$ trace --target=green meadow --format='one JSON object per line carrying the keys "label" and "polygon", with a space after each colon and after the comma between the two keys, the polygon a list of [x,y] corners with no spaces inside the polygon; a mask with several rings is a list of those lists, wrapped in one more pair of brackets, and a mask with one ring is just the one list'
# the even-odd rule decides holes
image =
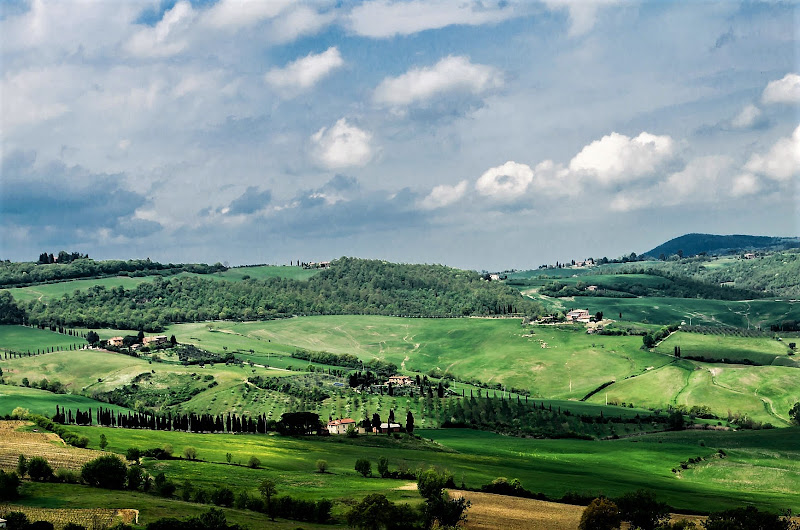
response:
{"label": "green meadow", "polygon": [[100,402],[81,395],[67,394],[55,394],[51,392],[34,388],[6,385],[1,385],[0,390],[0,415],[4,416],[10,414],[17,407],[22,407],[32,413],[52,416],[55,412],[56,406],[65,407],[73,410],[80,409],[84,411],[90,408],[96,410],[99,406],[119,412],[129,412],[125,408]]}
{"label": "green meadow", "polygon": [[132,289],[141,283],[145,282],[152,281],[152,276],[135,277],[123,276],[116,276],[112,277],[89,279],[82,279],[46,284],[40,284],[27,287],[20,287],[7,289],[17,301],[28,301],[37,300],[45,302],[48,300],[61,297],[65,294],[71,294],[77,291],[82,291],[94,286],[102,286],[108,289],[121,286],[127,289]]}
{"label": "green meadow", "polygon": [[20,326],[6,325],[0,325],[0,355],[4,352],[14,351],[22,353],[30,352],[36,352],[37,349],[43,351],[48,348],[65,349],[76,345],[79,347],[86,346],[86,341],[82,337],[66,335],[36,328]]}
{"label": "green meadow", "polygon": [[[194,447],[201,462],[177,461],[145,461],[150,471],[163,471],[178,484],[187,479],[202,487],[233,484],[254,494],[259,481],[267,476],[276,481],[281,492],[304,498],[327,498],[337,501],[339,511],[344,498],[358,498],[375,491],[386,493],[393,500],[418,502],[416,491],[397,489],[408,481],[360,477],[353,468],[356,459],[364,457],[375,463],[382,456],[388,456],[391,469],[436,467],[452,472],[458,485],[476,488],[501,476],[520,479],[524,487],[556,498],[570,492],[586,495],[616,495],[643,487],[653,490],[659,498],[679,509],[714,510],[751,503],[770,509],[800,508],[795,492],[800,485],[800,453],[792,440],[799,434],[796,428],[760,432],[757,436],[746,433],[699,431],[648,435],[614,441],[540,440],[507,437],[485,432],[460,429],[419,430],[419,434],[435,443],[410,442],[383,436],[363,435],[353,440],[343,437],[307,438],[255,435],[212,435],[74,426],[75,431],[90,438],[90,447],[97,447],[101,433],[107,436],[110,450],[121,453],[130,447],[148,448],[171,445],[177,455],[186,447]],[[671,471],[690,458],[704,458],[700,463],[678,473]],[[319,458],[328,461],[330,474],[315,474],[315,463]],[[252,455],[261,461],[262,470],[234,465],[247,462]],[[733,469],[735,480],[718,479]],[[717,450],[725,449],[729,456],[720,459]],[[233,466],[227,464],[226,453],[231,453]]]}
{"label": "green meadow", "polygon": [[797,339],[789,338],[780,341],[767,337],[743,337],[727,335],[705,335],[697,333],[676,332],[660,343],[654,350],[659,353],[672,355],[676,346],[680,347],[682,357],[694,356],[709,359],[722,360],[726,362],[749,361],[762,365],[770,365],[796,367],[800,367],[800,360],[795,356],[790,356],[791,351],[788,347],[788,342],[797,342]]}

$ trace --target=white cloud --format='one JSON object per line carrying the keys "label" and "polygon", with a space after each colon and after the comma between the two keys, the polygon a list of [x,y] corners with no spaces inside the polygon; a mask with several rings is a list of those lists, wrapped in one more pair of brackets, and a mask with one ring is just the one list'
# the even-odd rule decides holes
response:
{"label": "white cloud", "polygon": [[234,29],[254,25],[266,19],[270,19],[279,15],[288,7],[294,4],[294,0],[221,0],[205,12],[203,16],[204,23],[213,27],[229,29]]}
{"label": "white cloud", "polygon": [[429,195],[421,201],[420,206],[424,209],[430,210],[444,207],[454,203],[463,197],[467,189],[467,181],[463,180],[454,186],[440,185],[433,188]]}
{"label": "white cloud", "polygon": [[753,194],[761,189],[761,185],[760,180],[756,176],[749,173],[744,173],[735,177],[730,188],[730,195],[734,197],[739,197]]}
{"label": "white cloud", "polygon": [[617,0],[545,0],[546,5],[552,10],[559,10],[566,9],[569,15],[570,25],[568,33],[569,37],[576,37],[585,34],[593,28],[597,17],[597,13],[601,7],[617,3]]}
{"label": "white cloud", "polygon": [[750,128],[758,122],[762,115],[762,111],[756,106],[751,104],[744,107],[740,113],[731,121],[731,125],[736,128]]}
{"label": "white cloud", "polygon": [[621,182],[633,180],[653,172],[662,164],[674,156],[674,142],[670,136],[658,136],[645,132],[634,138],[614,132],[586,146],[570,161],[569,169],[574,172],[586,173],[595,177],[601,183],[606,185]]}
{"label": "white cloud", "polygon": [[354,166],[363,166],[372,158],[371,134],[354,126],[349,124],[345,118],[341,118],[330,128],[324,127],[311,136],[312,147],[315,156],[323,166],[332,169]]}
{"label": "white cloud", "polygon": [[284,13],[274,19],[269,30],[274,41],[279,42],[290,42],[304,35],[313,35],[336,19],[336,15],[333,11],[325,13],[321,13],[307,6],[299,5],[294,8]]}
{"label": "white cloud", "polygon": [[764,90],[762,96],[763,103],[800,103],[800,75],[794,73],[790,73],[779,80],[771,81]]}
{"label": "white cloud", "polygon": [[175,55],[183,51],[188,45],[187,40],[183,34],[189,27],[197,16],[188,1],[182,1],[175,4],[172,9],[165,12],[161,20],[153,27],[145,27],[132,36],[126,45],[127,51],[132,55],[139,57],[167,57]]}
{"label": "white cloud", "polygon": [[348,16],[346,25],[354,34],[376,38],[385,38],[400,35],[407,35],[430,29],[442,28],[451,25],[480,25],[500,22],[516,15],[515,6],[502,2],[480,2],[470,1],[460,2],[436,0],[425,1],[421,0],[413,0],[408,2],[377,0],[364,3],[354,8]]}
{"label": "white cloud", "polygon": [[753,154],[745,165],[745,169],[749,172],[765,176],[771,179],[779,181],[786,181],[794,177],[800,176],[800,126],[798,126],[790,137],[780,138],[770,149],[766,154]]}
{"label": "white cloud", "polygon": [[319,54],[311,54],[290,63],[283,68],[275,68],[265,74],[265,81],[288,95],[296,93],[298,89],[308,89],[337,69],[345,63],[336,47],[331,47]]}
{"label": "white cloud", "polygon": [[478,192],[482,195],[505,201],[510,201],[518,198],[526,192],[534,177],[534,173],[530,166],[512,161],[508,161],[503,165],[491,168],[482,174],[476,182],[475,187]]}
{"label": "white cloud", "polygon": [[403,106],[423,101],[445,93],[457,92],[480,95],[503,84],[502,75],[498,70],[490,66],[471,63],[467,57],[459,56],[447,56],[431,67],[415,68],[397,77],[386,77],[375,90],[374,96],[375,102],[395,106]]}

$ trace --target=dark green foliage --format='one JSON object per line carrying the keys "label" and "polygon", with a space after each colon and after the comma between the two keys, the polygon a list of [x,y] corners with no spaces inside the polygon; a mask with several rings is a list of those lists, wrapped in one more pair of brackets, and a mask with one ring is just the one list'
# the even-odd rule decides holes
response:
{"label": "dark green foliage", "polygon": [[277,424],[278,431],[282,434],[304,435],[313,433],[321,429],[321,423],[318,414],[307,412],[288,412],[282,414],[281,419]]}
{"label": "dark green foliage", "polygon": [[131,462],[138,462],[142,455],[142,451],[138,448],[132,447],[126,450],[126,459]]}
{"label": "dark green foliage", "polygon": [[123,461],[116,455],[104,455],[84,464],[81,469],[81,475],[84,481],[91,486],[99,487],[109,489],[122,489],[125,487],[127,475],[127,467]]}
{"label": "dark green foliage", "polygon": [[26,530],[29,524],[28,517],[22,512],[10,512],[3,515],[6,520],[7,530]]}
{"label": "dark green foliage", "polygon": [[365,477],[370,476],[372,473],[371,466],[371,462],[365,458],[361,458],[356,461],[355,466],[355,471],[359,473]]}
{"label": "dark green foliage", "polygon": [[722,235],[695,233],[690,233],[672,239],[644,253],[649,256],[656,257],[663,253],[668,257],[677,254],[678,250],[682,250],[684,256],[694,256],[702,253],[719,255],[740,252],[744,250],[750,250],[780,248],[790,248],[800,246],[800,240],[795,238],[743,235]]}
{"label": "dark green foliage", "polygon": [[50,481],[53,477],[53,469],[45,458],[36,456],[29,459],[27,466],[27,472],[32,481]]}
{"label": "dark green foliage", "polygon": [[306,282],[280,278],[242,282],[222,282],[195,276],[175,277],[168,280],[158,277],[133,289],[93,287],[83,292],[69,294],[45,304],[37,301],[27,304],[28,320],[34,324],[56,322],[69,326],[130,328],[154,331],[161,329],[168,323],[220,319],[266,319],[288,317],[294,315],[349,314],[444,317],[497,314],[502,308],[505,314],[510,307],[520,313],[534,315],[539,312],[538,304],[522,297],[518,291],[499,282],[485,282],[478,273],[440,266],[391,264],[383,261],[342,258]]}
{"label": "dark green foliage", "polygon": [[386,478],[389,474],[389,462],[387,457],[381,456],[378,461],[377,470],[382,478]]}
{"label": "dark green foliage", "polygon": [[378,530],[385,529],[389,530],[414,528],[418,524],[419,516],[415,510],[407,505],[397,505],[388,500],[385,495],[374,493],[366,496],[362,501],[355,505],[347,512],[346,517],[347,524],[351,527],[366,530]]}
{"label": "dark green foliage", "polygon": [[17,305],[12,296],[8,291],[2,290],[4,291],[0,291],[0,324],[21,324],[24,322],[25,312]]}
{"label": "dark green foliage", "polygon": [[611,530],[620,528],[621,524],[621,518],[619,510],[616,504],[607,498],[601,497],[593,500],[582,513],[581,519],[579,525],[579,530]]}
{"label": "dark green foliage", "polygon": [[197,517],[193,517],[182,520],[171,518],[164,518],[150,523],[146,526],[146,530],[242,530],[241,526],[234,524],[228,524],[224,512],[215,508],[213,508]]}
{"label": "dark green foliage", "polygon": [[423,509],[423,516],[426,529],[436,524],[442,527],[454,527],[466,520],[466,511],[471,503],[462,497],[450,499],[444,488],[455,486],[452,475],[446,472],[440,473],[433,469],[428,469],[418,474],[417,485],[419,493],[426,500]]}
{"label": "dark green foliage", "polygon": [[19,454],[18,461],[16,471],[20,478],[25,476],[27,472],[27,459],[23,454]]}
{"label": "dark green foliage", "polygon": [[54,524],[48,521],[43,521],[35,521],[29,524],[26,528],[26,530],[54,530]]}
{"label": "dark green foliage", "polygon": [[155,476],[154,483],[154,488],[157,495],[168,498],[172,496],[177,488],[177,487],[173,482],[169,480],[163,472],[161,472]]}
{"label": "dark green foliage", "polygon": [[222,487],[213,491],[211,495],[211,502],[218,506],[229,507],[233,506],[235,497],[234,492],[230,489],[226,487]]}
{"label": "dark green foliage", "polygon": [[126,473],[127,477],[127,489],[132,490],[137,490],[143,487],[148,478],[147,474],[141,466],[135,465],[129,468]]}
{"label": "dark green foliage", "polygon": [[795,528],[789,517],[782,517],[768,512],[762,511],[752,506],[744,508],[738,508],[710,514],[704,525],[705,530],[791,530]]}
{"label": "dark green foliage", "polygon": [[654,530],[659,526],[669,521],[670,517],[670,509],[666,504],[658,501],[652,492],[645,490],[636,490],[638,491],[628,493],[615,500],[618,507],[622,521],[629,521],[631,529]]}
{"label": "dark green foliage", "polygon": [[64,525],[63,530],[87,530],[85,526],[75,523],[69,522]]}
{"label": "dark green foliage", "polygon": [[789,412],[789,416],[792,423],[796,425],[800,426],[800,402],[796,402],[792,407]]}
{"label": "dark green foliage", "polygon": [[20,484],[20,480],[17,474],[13,472],[7,473],[1,470],[0,471],[0,501],[7,501],[16,499],[19,495],[18,489]]}

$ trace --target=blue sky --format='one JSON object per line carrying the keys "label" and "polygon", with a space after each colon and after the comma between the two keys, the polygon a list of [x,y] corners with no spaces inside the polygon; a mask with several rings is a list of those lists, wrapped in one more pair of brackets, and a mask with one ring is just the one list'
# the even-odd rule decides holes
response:
{"label": "blue sky", "polygon": [[296,2],[281,0],[220,0],[216,2],[108,2],[32,0],[0,3],[1,90],[0,259],[33,260],[43,251],[81,251],[97,258],[148,257],[163,261],[227,262],[235,264],[325,260],[345,255],[483,269],[528,268],[555,261],[641,252],[682,233],[699,232],[797,236],[800,222],[800,5],[776,2],[592,2],[434,1]]}

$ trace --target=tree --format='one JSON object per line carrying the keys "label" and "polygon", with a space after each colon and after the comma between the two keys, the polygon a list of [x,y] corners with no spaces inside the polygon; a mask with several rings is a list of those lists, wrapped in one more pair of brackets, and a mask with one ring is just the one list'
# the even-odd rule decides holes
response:
{"label": "tree", "polygon": [[49,481],[53,476],[53,472],[52,468],[46,459],[42,457],[35,456],[29,459],[27,466],[27,472],[32,481]]}
{"label": "tree", "polygon": [[81,469],[81,476],[86,483],[92,486],[109,489],[124,489],[127,475],[127,468],[124,462],[116,455],[104,455],[84,464]]}
{"label": "tree", "polygon": [[212,492],[211,499],[212,503],[218,506],[230,507],[234,504],[235,496],[232,490],[226,487],[222,487]]}
{"label": "tree", "polygon": [[386,478],[389,474],[389,462],[387,457],[381,456],[379,459],[377,467],[378,472],[382,478]]}
{"label": "tree", "polygon": [[259,485],[259,491],[262,497],[265,501],[267,505],[267,512],[270,518],[270,519],[274,521],[274,515],[271,500],[273,496],[277,494],[277,489],[274,481],[270,479],[263,479]]}
{"label": "tree", "polygon": [[138,462],[141,457],[142,453],[140,449],[133,447],[126,450],[126,460],[133,462]]}
{"label": "tree", "polygon": [[792,521],[787,517],[782,517],[765,511],[761,511],[755,507],[749,506],[745,508],[730,509],[720,512],[710,514],[704,524],[705,530],[728,530],[751,529],[790,530],[794,528]]}
{"label": "tree", "polygon": [[647,333],[643,336],[643,343],[644,347],[649,349],[654,347],[656,342],[655,338],[651,335],[651,334]]}
{"label": "tree", "polygon": [[634,492],[626,493],[616,501],[620,514],[622,520],[629,522],[632,529],[653,530],[668,522],[670,518],[670,512],[669,508],[665,503],[657,501],[655,496],[652,492],[641,489]]}
{"label": "tree", "polygon": [[670,430],[683,430],[685,427],[685,421],[682,413],[678,409],[674,409],[669,415],[667,420],[667,424]]}
{"label": "tree", "polygon": [[582,513],[581,519],[579,525],[579,530],[608,530],[619,529],[621,525],[620,513],[616,504],[607,498],[601,497],[593,500]]}
{"label": "tree", "polygon": [[322,459],[320,459],[316,461],[316,467],[318,472],[322,474],[326,473],[328,468],[328,464],[326,460]]}
{"label": "tree", "polygon": [[92,330],[91,330],[87,333],[86,338],[87,341],[92,347],[100,341],[99,334]]}
{"label": "tree", "polygon": [[226,461],[229,465],[232,461],[232,453],[228,452],[227,452],[225,456],[226,460]]}
{"label": "tree", "polygon": [[789,411],[790,421],[794,424],[800,426],[800,402],[796,402]]}
{"label": "tree", "polygon": [[24,477],[27,472],[28,467],[27,466],[27,459],[23,454],[19,454],[18,461],[16,471],[20,478]]}
{"label": "tree", "polygon": [[355,505],[347,512],[346,516],[347,524],[351,527],[366,530],[378,530],[387,528],[394,522],[395,516],[395,505],[382,494],[375,493],[366,496],[362,501]]}
{"label": "tree", "polygon": [[370,476],[372,472],[371,469],[371,462],[365,458],[361,458],[356,461],[355,466],[355,471],[361,474],[365,477]]}
{"label": "tree", "polygon": [[376,430],[376,434],[380,432],[381,422],[380,416],[378,413],[374,413],[372,419],[372,427]]}
{"label": "tree", "polygon": [[413,415],[410,410],[407,412],[406,425],[406,432],[410,434],[413,434],[414,428],[414,419]]}
{"label": "tree", "polygon": [[108,446],[108,442],[106,437],[104,433],[100,435],[99,443],[99,447],[103,450]]}
{"label": "tree", "polygon": [[9,473],[0,470],[0,501],[15,500],[19,494],[18,489],[20,484],[20,480],[17,474],[13,472]]}
{"label": "tree", "polygon": [[185,447],[183,453],[185,458],[189,459],[190,460],[196,460],[197,458],[197,452],[196,448],[192,447]]}
{"label": "tree", "polygon": [[433,469],[428,469],[419,474],[417,482],[418,491],[425,500],[423,511],[426,528],[430,528],[435,523],[442,527],[454,527],[466,520],[466,510],[470,507],[470,502],[462,497],[450,499],[445,489],[448,484],[452,484],[453,477],[446,473],[440,473]]}
{"label": "tree", "polygon": [[169,340],[171,345],[173,347],[177,345],[177,341],[175,335],[171,335]]}
{"label": "tree", "polygon": [[127,478],[127,489],[134,491],[138,489],[143,486],[148,479],[147,474],[142,467],[137,465],[134,465],[129,467],[126,474]]}
{"label": "tree", "polygon": [[259,459],[255,456],[251,456],[248,462],[248,467],[252,468],[253,469],[257,469],[259,468],[261,464],[260,459]]}

